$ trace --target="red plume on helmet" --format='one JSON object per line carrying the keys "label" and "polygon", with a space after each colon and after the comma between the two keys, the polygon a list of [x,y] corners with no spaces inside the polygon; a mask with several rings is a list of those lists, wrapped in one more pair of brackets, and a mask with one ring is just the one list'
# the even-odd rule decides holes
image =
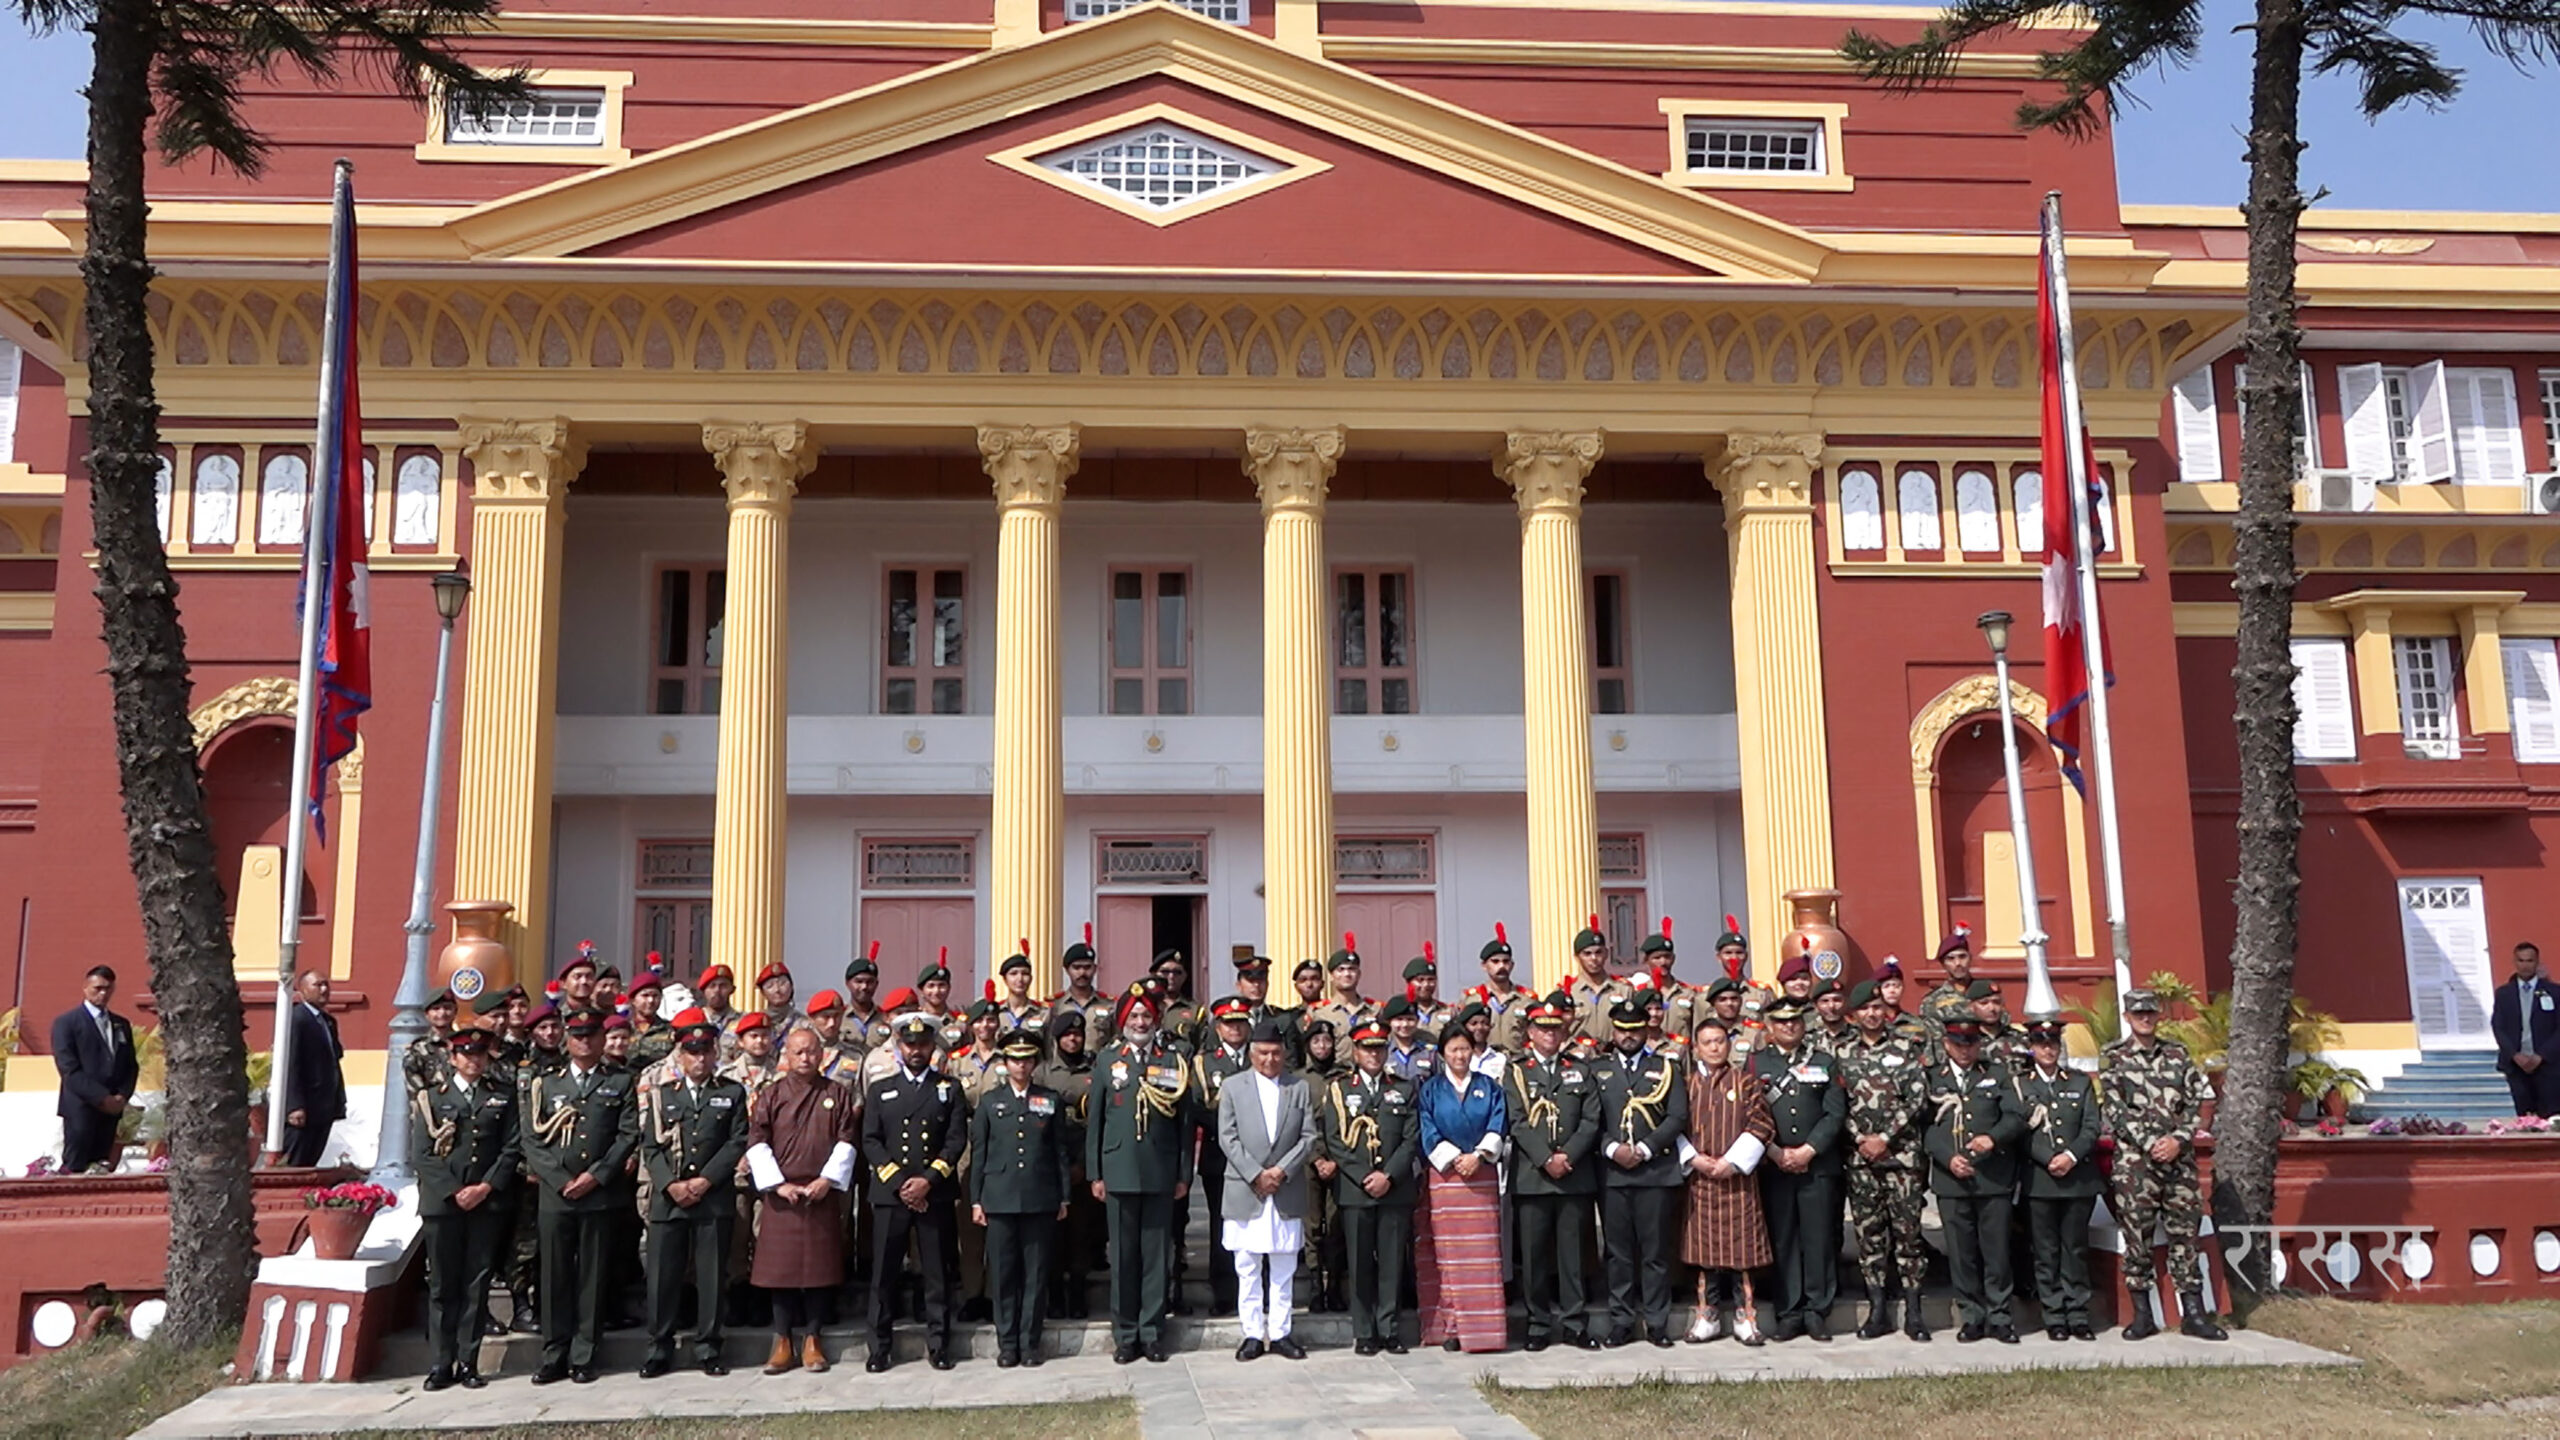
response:
{"label": "red plume on helmet", "polygon": [[665,972],[663,958],[660,952],[652,950],[646,953],[646,968],[650,974],[663,976]]}
{"label": "red plume on helmet", "polygon": [[1356,937],[1353,932],[1346,930],[1343,937],[1345,950],[1357,954]]}
{"label": "red plume on helmet", "polygon": [[1661,934],[1666,939],[1672,938],[1673,926],[1673,917],[1665,913],[1661,921]]}
{"label": "red plume on helmet", "polygon": [[1084,943],[1090,946],[1092,942],[1093,932],[1093,924],[1089,920],[1083,923],[1082,931]]}
{"label": "red plume on helmet", "polygon": [[1596,932],[1600,927],[1600,917],[1598,913],[1594,912],[1587,917],[1587,928]]}
{"label": "red plume on helmet", "polygon": [[1494,932],[1497,943],[1507,945],[1507,934],[1503,922],[1495,921]]}
{"label": "red plume on helmet", "polygon": [[1434,943],[1426,938],[1422,947],[1423,957],[1426,961],[1436,965],[1436,956]]}
{"label": "red plume on helmet", "polygon": [[880,941],[875,938],[869,942],[866,958],[876,964],[880,948]]}
{"label": "red plume on helmet", "polygon": [[997,989],[996,982],[991,979],[984,982],[984,999],[991,1003],[997,1000]]}

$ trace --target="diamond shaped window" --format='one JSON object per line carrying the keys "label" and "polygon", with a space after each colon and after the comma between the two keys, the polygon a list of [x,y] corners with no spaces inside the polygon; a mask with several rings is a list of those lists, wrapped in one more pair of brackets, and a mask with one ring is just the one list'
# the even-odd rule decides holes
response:
{"label": "diamond shaped window", "polygon": [[1152,122],[1039,157],[1036,163],[1045,170],[1158,213],[1168,213],[1281,172],[1289,166],[1238,147],[1213,141],[1191,130],[1164,122]]}

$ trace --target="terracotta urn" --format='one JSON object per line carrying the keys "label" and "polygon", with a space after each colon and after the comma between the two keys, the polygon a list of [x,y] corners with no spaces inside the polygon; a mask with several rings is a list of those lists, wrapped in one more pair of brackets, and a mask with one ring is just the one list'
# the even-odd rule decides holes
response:
{"label": "terracotta urn", "polygon": [[348,1260],[353,1258],[361,1245],[372,1217],[369,1212],[354,1207],[316,1207],[307,1211],[307,1229],[314,1246],[315,1257],[322,1260]]}
{"label": "terracotta urn", "polygon": [[1847,982],[1846,966],[1851,947],[1848,938],[1835,923],[1837,906],[1842,894],[1838,889],[1818,888],[1789,891],[1783,897],[1792,908],[1792,927],[1785,940],[1779,964],[1800,953],[1809,955],[1817,979]]}
{"label": "terracotta urn", "polygon": [[503,990],[514,983],[512,958],[507,946],[497,936],[498,927],[514,908],[509,901],[456,901],[444,907],[453,918],[454,934],[438,958],[434,980],[437,987],[451,990],[465,1011],[481,994]]}

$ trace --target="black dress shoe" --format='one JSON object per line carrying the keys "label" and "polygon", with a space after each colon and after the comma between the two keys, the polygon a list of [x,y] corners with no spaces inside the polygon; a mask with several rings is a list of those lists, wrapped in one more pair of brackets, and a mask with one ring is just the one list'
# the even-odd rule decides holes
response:
{"label": "black dress shoe", "polygon": [[1382,1346],[1385,1352],[1392,1355],[1403,1355],[1408,1353],[1408,1347],[1399,1339],[1387,1339],[1382,1342]]}
{"label": "black dress shoe", "polygon": [[1169,1358],[1167,1347],[1161,1339],[1145,1346],[1145,1357],[1151,1363],[1165,1363]]}
{"label": "black dress shoe", "polygon": [[1307,1351],[1292,1337],[1285,1336],[1268,1343],[1268,1352],[1293,1361],[1300,1361],[1306,1359]]}
{"label": "black dress shoe", "polygon": [[2070,1338],[2079,1341],[2095,1341],[2096,1336],[2091,1325],[2085,1320],[2072,1324],[2069,1328]]}
{"label": "black dress shoe", "polygon": [[483,1316],[479,1332],[482,1338],[494,1338],[501,1337],[509,1333],[507,1325],[499,1321],[493,1316]]}
{"label": "black dress shoe", "polygon": [[2060,1324],[2048,1325],[2046,1333],[2050,1342],[2066,1342],[2069,1338],[2069,1329],[2065,1326]]}
{"label": "black dress shoe", "polygon": [[1545,1336],[1529,1338],[1524,1345],[1524,1350],[1528,1353],[1540,1353],[1547,1349],[1551,1343]]}
{"label": "black dress shoe", "polygon": [[569,1378],[570,1372],[565,1363],[542,1365],[532,1377],[532,1384],[539,1386],[554,1384]]}
{"label": "black dress shoe", "polygon": [[730,1374],[730,1368],[721,1359],[714,1358],[703,1361],[700,1367],[702,1374],[711,1377],[721,1377]]}
{"label": "black dress shoe", "polygon": [[1999,1343],[2013,1345],[2020,1343],[2020,1338],[2013,1326],[2005,1324],[1990,1327],[1989,1332],[1991,1338]]}
{"label": "black dress shoe", "polygon": [[1600,1340],[1587,1334],[1579,1334],[1566,1337],[1564,1343],[1571,1348],[1587,1351],[1595,1351],[1603,1348]]}
{"label": "black dress shoe", "polygon": [[1265,1343],[1261,1339],[1249,1338],[1241,1342],[1235,1353],[1235,1358],[1240,1362],[1247,1362],[1260,1358],[1266,1351]]}
{"label": "black dress shoe", "polygon": [[595,1383],[600,1376],[592,1366],[573,1366],[568,1374],[573,1383],[583,1385]]}
{"label": "black dress shoe", "polygon": [[441,1366],[430,1369],[422,1381],[421,1389],[430,1393],[443,1391],[454,1383],[453,1375],[448,1368]]}
{"label": "black dress shoe", "polygon": [[464,1388],[474,1390],[485,1388],[487,1381],[480,1375],[475,1366],[468,1364],[457,1366],[454,1377],[455,1382]]}
{"label": "black dress shoe", "polygon": [[1668,1332],[1656,1332],[1648,1336],[1649,1343],[1656,1348],[1671,1348],[1675,1342]]}
{"label": "black dress shoe", "polygon": [[1920,1315],[1915,1303],[1905,1326],[1904,1333],[1911,1340],[1917,1343],[1929,1343],[1932,1338],[1932,1331]]}
{"label": "black dress shoe", "polygon": [[955,1367],[956,1361],[946,1350],[937,1349],[929,1351],[928,1361],[933,1370],[948,1371]]}
{"label": "black dress shoe", "polygon": [[2134,1301],[2134,1318],[2123,1327],[2123,1338],[2129,1341],[2137,1341],[2153,1337],[2160,1333],[2158,1324],[2151,1315],[2146,1301]]}
{"label": "black dress shoe", "polygon": [[1623,1348],[1632,1343],[1634,1338],[1631,1332],[1616,1332],[1609,1335],[1605,1342],[1606,1347],[1612,1349]]}
{"label": "black dress shoe", "polygon": [[1021,1358],[1023,1365],[1030,1368],[1038,1368],[1045,1362],[1045,1355],[1043,1350],[1035,1346],[1023,1354]]}
{"label": "black dress shoe", "polygon": [[1974,1343],[1983,1339],[1988,1331],[1986,1325],[1979,1321],[1968,1321],[1961,1325],[1956,1336],[1959,1343]]}
{"label": "black dress shoe", "polygon": [[1804,1333],[1806,1340],[1821,1340],[1825,1345],[1831,1342],[1831,1321],[1822,1316],[1818,1315],[1809,1315],[1804,1318]]}
{"label": "black dress shoe", "polygon": [[1115,1347],[1112,1359],[1115,1364],[1126,1365],[1137,1361],[1141,1354],[1140,1347],[1134,1343],[1121,1343]]}
{"label": "black dress shoe", "polygon": [[1450,1353],[1459,1353],[1463,1347],[1460,1338],[1454,1334],[1444,1339],[1441,1348]]}
{"label": "black dress shoe", "polygon": [[642,1380],[651,1380],[664,1376],[672,1370],[672,1363],[669,1357],[658,1355],[650,1355],[644,1359],[637,1372]]}
{"label": "black dress shoe", "polygon": [[891,1354],[886,1351],[874,1351],[869,1353],[866,1359],[865,1368],[868,1373],[881,1373],[890,1369],[893,1362]]}
{"label": "black dress shoe", "polygon": [[1017,1352],[1009,1350],[1001,1350],[997,1358],[997,1368],[1017,1368],[1021,1363],[1021,1357]]}
{"label": "black dress shoe", "polygon": [[1355,1341],[1353,1349],[1356,1356],[1367,1357],[1377,1355],[1381,1348],[1380,1343],[1374,1338],[1362,1338]]}

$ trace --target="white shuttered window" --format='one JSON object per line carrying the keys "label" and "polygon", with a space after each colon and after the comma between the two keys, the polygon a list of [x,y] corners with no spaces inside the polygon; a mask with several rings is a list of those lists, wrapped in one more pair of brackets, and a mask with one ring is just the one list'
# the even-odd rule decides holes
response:
{"label": "white shuttered window", "polygon": [[1944,548],[1936,479],[1925,471],[1914,469],[1902,472],[1897,483],[1901,544],[1905,551],[1936,551]]}
{"label": "white shuttered window", "polygon": [[2293,740],[2297,762],[2353,761],[2357,756],[2355,715],[2352,700],[2350,650],[2345,639],[2315,638],[2293,640],[2290,654],[2298,671],[2291,688],[2298,715]]}
{"label": "white shuttered window", "polygon": [[2524,762],[2560,762],[2560,650],[2552,639],[2506,637],[2500,643],[2513,745],[2517,760]]}
{"label": "white shuttered window", "polygon": [[2451,641],[2443,636],[2398,636],[2393,638],[2393,654],[2404,748],[2413,758],[2452,759],[2459,756],[2460,733],[2455,711],[2455,686]]}
{"label": "white shuttered window", "polygon": [[2181,480],[2192,482],[2214,482],[2224,479],[2221,451],[2221,436],[2212,371],[2203,367],[2176,382],[2172,391],[2172,406]]}
{"label": "white shuttered window", "polygon": [[1956,480],[1957,523],[1959,543],[1965,553],[1995,555],[2002,551],[1996,489],[1990,474],[1975,470],[1960,473]]}
{"label": "white shuttered window", "polygon": [[14,443],[22,362],[21,350],[12,342],[0,337],[0,464],[10,463],[14,458]]}
{"label": "white shuttered window", "polygon": [[1842,537],[1843,550],[1850,552],[1882,551],[1886,546],[1881,506],[1880,483],[1875,473],[1865,470],[1843,471],[1841,483]]}
{"label": "white shuttered window", "polygon": [[2390,413],[2390,400],[2384,367],[2376,363],[2341,366],[2339,374],[2348,470],[2355,480],[2383,483],[2397,479],[2400,461]]}

